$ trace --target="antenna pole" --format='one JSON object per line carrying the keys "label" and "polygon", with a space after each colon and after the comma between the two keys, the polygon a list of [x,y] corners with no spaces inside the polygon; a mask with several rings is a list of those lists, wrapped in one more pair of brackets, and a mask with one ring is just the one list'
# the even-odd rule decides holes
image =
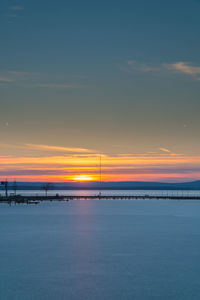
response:
{"label": "antenna pole", "polygon": [[16,197],[17,189],[17,183],[15,179],[13,185],[14,194]]}
{"label": "antenna pole", "polygon": [[7,178],[4,184],[5,186],[5,193],[7,199],[8,197],[8,183]]}
{"label": "antenna pole", "polygon": [[99,188],[100,192],[99,190],[99,196],[101,196],[101,189],[102,175],[102,163],[101,154],[99,157],[99,185],[100,183]]}

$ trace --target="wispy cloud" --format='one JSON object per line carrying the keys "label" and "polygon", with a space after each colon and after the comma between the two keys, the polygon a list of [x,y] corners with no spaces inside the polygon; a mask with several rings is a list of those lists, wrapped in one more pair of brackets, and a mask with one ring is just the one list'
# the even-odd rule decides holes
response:
{"label": "wispy cloud", "polygon": [[35,75],[39,75],[41,73],[35,72],[30,72],[18,71],[10,70],[12,71],[7,71],[8,74],[19,77],[31,76]]}
{"label": "wispy cloud", "polygon": [[167,71],[174,72],[191,76],[195,79],[200,80],[200,66],[194,65],[186,61],[180,61],[172,63],[162,63],[158,65],[147,64],[138,62],[134,60],[127,60],[124,65],[120,67],[120,69],[127,72],[131,72],[135,71],[148,73],[149,72],[163,72],[163,73]]}
{"label": "wispy cloud", "polygon": [[25,146],[29,148],[34,149],[45,151],[55,151],[62,152],[79,153],[96,153],[96,151],[94,150],[82,148],[71,147],[67,147],[53,146],[49,145],[33,144],[25,144]]}
{"label": "wispy cloud", "polygon": [[46,88],[61,89],[77,89],[86,88],[88,87],[84,85],[72,84],[65,84],[53,83],[49,83],[47,84],[36,84],[31,86],[33,87]]}
{"label": "wispy cloud", "polygon": [[56,89],[79,89],[90,88],[92,87],[84,83],[83,82],[84,78],[76,78],[76,82],[73,81],[75,81],[74,76],[69,77],[71,76],[65,75],[67,76],[56,74],[48,74],[37,72],[33,72],[21,71],[13,70],[1,71],[0,69],[0,83],[5,83],[16,86],[30,88]]}
{"label": "wispy cloud", "polygon": [[164,152],[171,153],[171,151],[169,149],[161,147],[160,149],[159,147],[159,150]]}
{"label": "wispy cloud", "polygon": [[135,70],[135,71],[146,72],[157,72],[161,70],[161,66],[157,66],[143,63],[138,62],[134,60],[128,60],[124,65],[120,67],[122,71],[131,72]]}
{"label": "wispy cloud", "polygon": [[0,82],[2,83],[6,83],[13,82],[13,79],[11,78],[4,77],[0,77]]}
{"label": "wispy cloud", "polygon": [[[67,152],[71,154],[94,154],[98,153],[98,151],[93,149],[82,148],[78,147],[72,147],[56,146],[52,145],[36,144],[26,143],[28,144],[7,144],[1,143],[0,146],[1,148],[14,149],[23,149],[27,151],[28,150],[52,151],[56,153],[57,152],[63,152],[63,153]],[[8,122],[7,121],[6,126],[8,126]]]}
{"label": "wispy cloud", "polygon": [[24,10],[24,6],[16,5],[12,6],[10,6],[9,9],[11,10],[20,11]]}
{"label": "wispy cloud", "polygon": [[184,62],[180,61],[182,62],[178,62],[170,64],[163,64],[163,66],[169,70],[176,71],[180,73],[186,74],[195,77],[199,75],[200,75],[200,66],[196,66],[192,65],[188,62]]}
{"label": "wispy cloud", "polygon": [[0,82],[4,82],[2,83],[7,82],[12,82],[14,81],[10,78],[4,77],[0,77]]}
{"label": "wispy cloud", "polygon": [[8,7],[8,13],[5,14],[5,15],[8,19],[7,23],[9,24],[13,24],[15,21],[16,20],[20,17],[21,13],[21,11],[25,10],[24,9],[24,6],[20,5],[12,5]]}
{"label": "wispy cloud", "polygon": [[16,14],[6,14],[7,17],[13,18],[17,18],[19,16]]}

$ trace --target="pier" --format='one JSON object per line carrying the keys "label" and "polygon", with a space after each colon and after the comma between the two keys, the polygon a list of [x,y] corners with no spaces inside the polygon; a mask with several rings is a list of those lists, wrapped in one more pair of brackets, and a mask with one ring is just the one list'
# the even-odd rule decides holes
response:
{"label": "pier", "polygon": [[0,197],[0,203],[10,203],[21,204],[39,204],[40,202],[47,201],[65,201],[86,200],[200,200],[200,195],[150,195],[146,194],[144,195],[87,195],[66,195],[44,196],[24,196],[20,195],[4,197]]}

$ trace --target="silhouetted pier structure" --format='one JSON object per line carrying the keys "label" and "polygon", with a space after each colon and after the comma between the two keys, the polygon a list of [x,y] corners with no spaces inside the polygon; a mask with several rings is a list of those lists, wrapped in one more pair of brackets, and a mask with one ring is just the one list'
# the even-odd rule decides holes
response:
{"label": "silhouetted pier structure", "polygon": [[4,197],[0,197],[0,203],[4,203],[27,204],[37,204],[43,201],[63,201],[84,200],[200,200],[200,195],[172,195],[174,194],[168,195],[146,195],[148,194],[142,195],[105,195],[99,194],[97,195],[66,195],[44,196],[24,196],[20,195]]}
{"label": "silhouetted pier structure", "polygon": [[187,195],[183,196],[171,195],[100,195],[84,196],[81,195],[79,196],[72,195],[74,196],[65,196],[64,199],[67,200],[200,200],[200,194],[199,196]]}

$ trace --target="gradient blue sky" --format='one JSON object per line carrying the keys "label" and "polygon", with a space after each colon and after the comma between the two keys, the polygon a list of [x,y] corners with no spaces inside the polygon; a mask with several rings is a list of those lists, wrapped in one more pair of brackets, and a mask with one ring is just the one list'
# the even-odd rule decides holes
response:
{"label": "gradient blue sky", "polygon": [[[200,1],[194,0],[172,1],[47,1],[1,0],[0,34],[1,38],[0,57],[0,155],[27,156],[39,155],[44,156],[43,152],[35,154],[35,145],[92,149],[99,153],[111,155],[117,154],[150,155],[174,154],[195,157],[199,155],[200,143],[199,135],[200,87]],[[57,155],[56,148],[53,154]]]}

